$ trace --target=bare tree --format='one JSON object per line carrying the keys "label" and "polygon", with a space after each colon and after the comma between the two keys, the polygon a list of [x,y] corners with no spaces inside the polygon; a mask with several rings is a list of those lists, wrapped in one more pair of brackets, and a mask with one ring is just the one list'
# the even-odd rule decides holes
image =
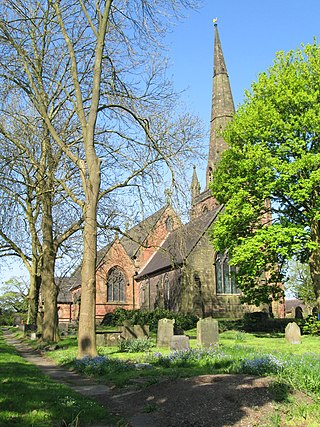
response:
{"label": "bare tree", "polygon": [[0,78],[7,79],[21,90],[42,120],[50,137],[50,144],[55,144],[73,164],[81,180],[81,190],[77,195],[64,187],[66,194],[81,208],[83,217],[83,255],[78,357],[96,355],[95,330],[95,282],[97,235],[97,210],[99,200],[130,185],[139,192],[148,182],[157,181],[156,175],[170,174],[173,185],[176,181],[175,168],[176,159],[190,156],[193,144],[197,145],[199,135],[197,122],[186,113],[176,119],[177,97],[165,76],[166,69],[160,43],[171,18],[177,18],[183,8],[192,6],[195,2],[191,0],[171,0],[167,2],[143,0],[66,1],[2,1],[0,25],[0,47],[2,59]]}
{"label": "bare tree", "polygon": [[[43,339],[47,341],[54,341],[58,339],[57,324],[57,306],[56,302],[58,290],[54,278],[55,263],[57,252],[63,242],[80,229],[82,220],[79,213],[68,218],[61,218],[61,204],[65,207],[65,195],[58,183],[63,178],[65,187],[70,182],[68,169],[65,174],[60,166],[64,164],[61,150],[55,150],[50,141],[50,136],[37,117],[26,115],[18,102],[14,108],[10,99],[2,102],[1,106],[2,116],[2,122],[0,126],[0,159],[1,171],[0,198],[7,211],[1,216],[0,229],[0,247],[2,256],[17,256],[23,261],[29,272],[30,279],[28,323],[37,323],[37,316],[40,286],[42,285],[42,300],[44,304]],[[16,93],[16,102],[18,97]]]}

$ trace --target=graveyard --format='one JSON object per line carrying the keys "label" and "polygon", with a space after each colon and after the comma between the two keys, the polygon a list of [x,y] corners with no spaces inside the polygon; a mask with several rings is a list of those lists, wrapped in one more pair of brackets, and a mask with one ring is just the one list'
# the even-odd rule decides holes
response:
{"label": "graveyard", "polygon": [[[104,425],[124,426],[145,425],[126,423],[135,413],[152,420],[153,425],[161,425],[161,416],[171,417],[173,423],[191,422],[207,426],[239,425],[243,422],[260,422],[266,426],[307,425],[316,427],[320,414],[320,367],[319,336],[302,335],[296,323],[288,323],[285,332],[246,332],[233,330],[219,331],[218,320],[207,318],[198,322],[196,327],[186,331],[175,329],[173,319],[160,319],[157,332],[150,332],[148,325],[132,325],[127,322],[121,327],[106,328],[99,331],[98,358],[76,360],[77,340],[75,335],[65,335],[58,345],[43,347],[38,339],[31,339],[31,332],[23,336],[23,332],[11,329],[10,333],[28,345],[41,351],[42,358],[53,361],[56,365],[78,372],[81,376],[108,388],[109,392],[104,397],[104,408],[91,398],[84,399],[64,386],[57,387],[57,383],[46,384],[35,370],[24,375],[20,371],[19,380],[8,370],[0,374],[2,403],[8,407],[7,389],[19,381],[19,393],[10,395],[10,411],[3,411],[0,420],[0,425],[22,425],[44,426],[48,425],[96,425],[97,419],[104,419]],[[34,382],[41,385],[34,388],[30,404],[21,406],[21,392],[27,402],[31,376],[37,378]],[[211,424],[217,405],[224,408],[215,423]],[[41,396],[37,402],[37,387]],[[50,398],[56,402],[53,410]],[[5,349],[8,353],[15,354],[12,350]],[[43,394],[42,386],[47,390]]]}

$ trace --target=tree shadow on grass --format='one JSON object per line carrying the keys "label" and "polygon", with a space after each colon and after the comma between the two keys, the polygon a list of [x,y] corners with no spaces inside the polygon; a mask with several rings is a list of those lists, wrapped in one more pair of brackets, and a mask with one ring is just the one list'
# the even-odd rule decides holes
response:
{"label": "tree shadow on grass", "polygon": [[[125,401],[118,401],[126,411],[129,418],[135,414],[146,412],[152,405],[152,411],[147,411],[152,418],[154,427],[176,427],[183,426],[206,427],[221,427],[229,425],[234,425],[239,422],[244,422],[249,426],[254,418],[258,423],[258,419],[261,414],[270,415],[270,404],[274,399],[274,392],[269,387],[271,382],[271,378],[262,378],[244,375],[202,375],[197,377],[165,382],[153,385],[138,393],[126,396]],[[281,399],[279,392],[280,384],[277,389],[279,400],[284,401],[289,393],[289,388],[281,387]]]}
{"label": "tree shadow on grass", "polygon": [[36,366],[25,361],[12,346],[7,345],[0,335],[0,424],[7,427],[14,426],[37,426],[41,427],[50,426],[59,426],[68,425],[80,416],[84,423],[95,420],[105,419],[106,415],[106,411],[92,401],[76,393],[64,385],[54,382],[44,375],[41,372]]}

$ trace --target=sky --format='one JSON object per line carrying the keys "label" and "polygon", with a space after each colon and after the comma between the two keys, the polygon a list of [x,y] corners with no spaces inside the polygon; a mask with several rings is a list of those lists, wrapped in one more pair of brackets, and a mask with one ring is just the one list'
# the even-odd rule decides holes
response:
{"label": "sky", "polygon": [[[189,110],[200,117],[208,130],[211,110],[211,93],[212,87],[214,27],[212,20],[217,17],[220,38],[236,107],[242,102],[245,89],[249,89],[252,82],[257,79],[257,74],[266,70],[272,65],[276,52],[282,50],[287,51],[300,47],[302,43],[312,43],[315,36],[320,42],[320,0],[215,0],[203,0],[203,7],[197,11],[189,11],[187,17],[176,25],[167,38],[168,54],[171,65],[170,71],[176,90],[180,91],[185,90],[183,100]],[[3,266],[0,270],[0,283],[13,276],[27,275],[22,266],[15,261],[13,265]],[[206,164],[197,169],[203,190]]]}
{"label": "sky", "polygon": [[[249,89],[252,82],[256,80],[259,73],[267,70],[272,64],[278,51],[287,51],[301,47],[302,43],[306,44],[312,43],[315,37],[320,43],[320,0],[220,0],[203,0],[203,6],[200,10],[188,12],[188,16],[183,21],[178,23],[168,38],[169,57],[172,64],[171,71],[176,90],[186,90],[182,98],[188,109],[200,117],[208,130],[210,120],[213,65],[213,49],[214,33],[213,18],[218,18],[218,29],[236,108],[243,101],[245,89]],[[204,173],[198,170],[199,177],[202,182],[202,189],[204,184]]]}

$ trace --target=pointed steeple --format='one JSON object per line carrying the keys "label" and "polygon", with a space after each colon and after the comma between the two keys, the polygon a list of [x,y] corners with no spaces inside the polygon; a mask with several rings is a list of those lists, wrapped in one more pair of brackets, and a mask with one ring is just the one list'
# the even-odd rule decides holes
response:
{"label": "pointed steeple", "polygon": [[194,164],[193,168],[193,172],[191,184],[190,189],[191,187],[191,202],[193,206],[194,202],[194,201],[196,197],[200,194],[200,184],[198,179],[196,170],[196,166]]}
{"label": "pointed steeple", "polygon": [[235,110],[231,89],[224,58],[219,36],[217,24],[215,22],[214,53],[214,68],[212,92],[212,106],[210,128],[210,143],[208,159],[208,163],[206,177],[206,189],[209,189],[209,184],[217,164],[219,162],[222,153],[227,147],[226,143],[219,133],[224,129],[227,123],[233,115]]}

